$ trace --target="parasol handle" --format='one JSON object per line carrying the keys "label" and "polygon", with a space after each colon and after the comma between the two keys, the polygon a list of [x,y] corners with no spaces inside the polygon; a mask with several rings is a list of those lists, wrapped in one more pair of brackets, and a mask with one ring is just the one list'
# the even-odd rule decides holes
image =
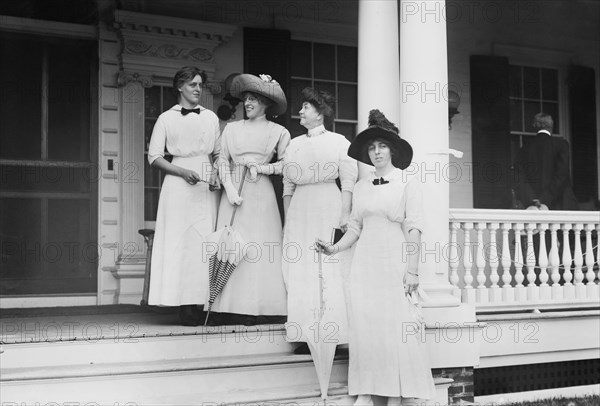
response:
{"label": "parasol handle", "polygon": [[[247,174],[248,168],[249,167],[245,166],[243,172],[242,177],[238,190],[238,194],[241,198],[241,194],[245,180]],[[237,209],[238,209],[239,205],[234,205],[234,209],[233,210],[232,215],[229,226],[232,226],[233,224]]]}

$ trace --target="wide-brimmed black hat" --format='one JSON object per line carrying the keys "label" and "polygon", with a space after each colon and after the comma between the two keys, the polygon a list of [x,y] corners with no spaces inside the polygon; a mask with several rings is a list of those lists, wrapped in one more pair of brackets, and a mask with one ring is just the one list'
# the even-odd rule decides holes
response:
{"label": "wide-brimmed black hat", "polygon": [[260,75],[260,77],[250,74],[238,74],[232,81],[230,89],[230,94],[234,97],[241,99],[241,95],[245,92],[251,92],[265,97],[274,102],[274,104],[271,109],[270,113],[277,116],[282,115],[287,109],[287,101],[284,93],[279,83],[273,79],[268,75]]}
{"label": "wide-brimmed black hat", "polygon": [[368,122],[369,127],[365,130],[358,134],[352,142],[348,150],[348,156],[366,164],[373,166],[368,154],[368,147],[369,143],[375,140],[380,140],[385,142],[392,150],[392,165],[400,169],[405,169],[410,165],[413,155],[413,150],[410,144],[399,136],[397,127],[386,118],[383,113],[375,109],[370,111]]}

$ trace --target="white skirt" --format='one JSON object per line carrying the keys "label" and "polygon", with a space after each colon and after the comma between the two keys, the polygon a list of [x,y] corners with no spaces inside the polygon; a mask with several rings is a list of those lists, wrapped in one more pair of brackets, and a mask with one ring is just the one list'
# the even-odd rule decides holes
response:
{"label": "white skirt", "polygon": [[[341,214],[341,193],[335,183],[318,183],[316,184],[297,185],[289,206],[284,232],[283,259],[283,270],[288,292],[288,320],[286,325],[288,341],[309,341],[314,335],[315,323],[319,322],[321,306],[318,256],[314,248],[316,237],[327,241],[331,239],[332,229],[338,227]],[[322,261],[324,312],[320,322],[325,326],[328,342],[347,343],[347,317],[344,290],[344,270],[347,264],[348,253],[343,253],[329,257],[322,255]]]}
{"label": "white skirt", "polygon": [[[176,306],[190,304],[206,304],[208,289],[208,260],[202,254],[205,237],[213,232],[216,219],[216,202],[214,192],[210,192],[207,183],[199,182],[195,185],[190,185],[181,177],[166,175],[161,190],[159,201],[152,255],[149,300],[149,305]],[[208,156],[174,157],[172,164],[202,173],[202,169],[210,165]]]}

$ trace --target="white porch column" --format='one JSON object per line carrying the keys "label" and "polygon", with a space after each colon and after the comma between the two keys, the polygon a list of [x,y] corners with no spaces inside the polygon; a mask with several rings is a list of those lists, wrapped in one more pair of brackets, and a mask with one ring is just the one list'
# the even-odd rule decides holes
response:
{"label": "white porch column", "polygon": [[448,280],[449,264],[449,213],[448,154],[449,142],[447,88],[447,58],[446,25],[443,13],[445,1],[433,1],[419,2],[400,0],[400,80],[401,102],[399,126],[401,136],[410,142],[414,150],[413,165],[405,170],[410,173],[419,173],[422,184],[424,202],[425,222],[422,239],[421,283],[430,296],[429,306],[459,306],[459,300],[451,294],[453,288]]}
{"label": "white porch column", "polygon": [[[398,13],[397,1],[383,0],[359,0],[358,59],[358,132],[366,129],[367,125],[368,114],[371,109],[380,109],[390,121],[397,124],[400,119],[400,87],[399,64]],[[360,163],[360,177],[365,176],[370,167]]]}

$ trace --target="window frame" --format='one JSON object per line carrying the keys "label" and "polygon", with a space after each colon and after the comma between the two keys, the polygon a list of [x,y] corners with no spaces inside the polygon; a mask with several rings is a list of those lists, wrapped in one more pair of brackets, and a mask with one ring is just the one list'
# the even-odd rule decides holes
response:
{"label": "window frame", "polygon": [[[292,42],[305,42],[310,44],[311,60],[311,77],[307,77],[291,75],[289,80],[292,82],[296,80],[309,81],[311,87],[314,87],[316,82],[330,83],[334,85],[336,93],[335,96],[337,101],[339,94],[338,85],[352,85],[356,87],[358,98],[358,77],[356,82],[346,81],[338,79],[338,47],[342,46],[345,47],[357,48],[357,45],[352,45],[336,43],[324,42],[303,38],[292,38]],[[327,79],[315,78],[314,65],[314,55],[315,57],[314,45],[316,44],[330,45],[334,47],[334,79]],[[336,116],[333,121],[333,131],[336,132],[336,123],[349,124],[353,124],[357,129],[358,123],[358,116],[354,119],[336,118],[339,114],[339,103],[338,101],[335,114]],[[300,118],[298,111],[290,111],[290,120],[297,122],[299,122]],[[357,134],[352,134],[352,139],[355,135]]]}

